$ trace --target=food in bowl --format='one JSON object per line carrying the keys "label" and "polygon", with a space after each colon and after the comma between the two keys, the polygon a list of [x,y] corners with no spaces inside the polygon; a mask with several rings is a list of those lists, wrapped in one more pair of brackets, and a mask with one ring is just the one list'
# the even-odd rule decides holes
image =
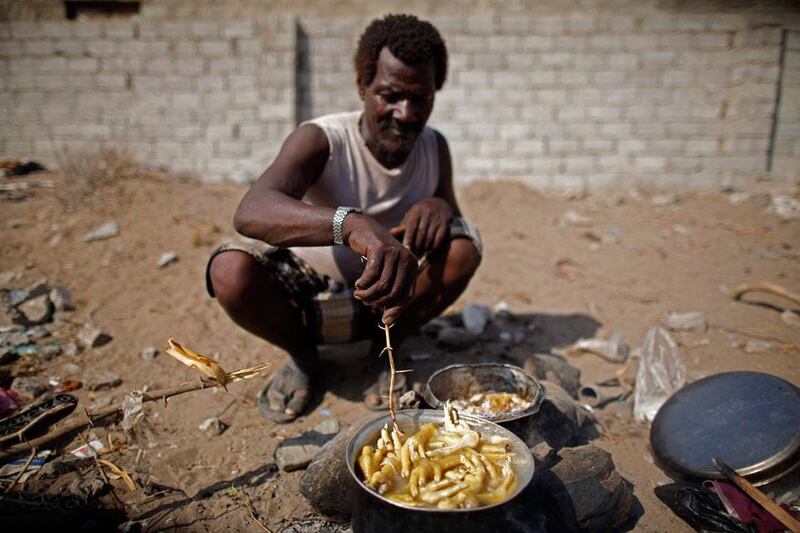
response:
{"label": "food in bowl", "polygon": [[531,405],[531,401],[527,400],[516,393],[500,392],[490,391],[473,395],[467,400],[461,399],[452,401],[453,406],[460,412],[467,414],[495,414],[508,413],[526,409]]}
{"label": "food in bowl", "polygon": [[445,509],[469,509],[499,503],[509,498],[517,486],[513,455],[508,438],[496,435],[483,435],[472,429],[466,421],[460,418],[458,412],[448,401],[444,408],[444,421],[442,425],[427,423],[418,428],[416,433],[405,435],[384,425],[374,445],[363,446],[357,460],[364,484],[372,490],[396,502],[412,506]]}

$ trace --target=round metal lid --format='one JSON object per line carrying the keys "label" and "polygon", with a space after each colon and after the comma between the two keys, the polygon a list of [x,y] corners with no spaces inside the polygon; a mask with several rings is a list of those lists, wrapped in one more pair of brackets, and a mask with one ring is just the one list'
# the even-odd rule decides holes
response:
{"label": "round metal lid", "polygon": [[767,475],[774,478],[796,466],[800,452],[800,388],[780,378],[764,373],[739,371],[719,374],[700,379],[677,392],[658,411],[651,428],[650,441],[656,460],[665,470],[679,478],[722,479],[712,461],[712,457],[719,457],[745,477],[756,478]]}

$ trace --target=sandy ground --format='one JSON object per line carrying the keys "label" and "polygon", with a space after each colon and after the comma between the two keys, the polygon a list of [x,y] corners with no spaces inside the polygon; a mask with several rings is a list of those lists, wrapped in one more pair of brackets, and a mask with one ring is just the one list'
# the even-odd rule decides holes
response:
{"label": "sandy ground", "polygon": [[[676,334],[692,379],[726,370],[747,369],[769,372],[800,385],[800,332],[785,325],[774,308],[731,301],[719,287],[766,280],[800,291],[800,221],[782,221],[756,196],[736,206],[721,192],[681,194],[672,201],[621,191],[571,198],[541,195],[515,183],[477,183],[458,190],[463,211],[479,224],[485,243],[485,261],[454,311],[466,303],[507,304],[514,313],[531,314],[537,327],[522,349],[558,348],[548,338],[548,324],[596,323],[600,334],[619,329],[633,348],[640,345],[647,328],[660,322],[667,311],[704,311],[711,325],[707,332]],[[90,317],[113,335],[113,342],[75,356],[62,356],[31,369],[19,361],[4,368],[13,375],[29,372],[79,379],[91,371],[111,370],[121,375],[123,384],[109,391],[76,390],[82,407],[111,398],[118,402],[129,389],[168,387],[197,376],[163,353],[153,361],[143,361],[138,352],[150,344],[162,350],[171,335],[202,353],[215,355],[228,371],[269,360],[278,368],[285,354],[236,327],[204,289],[204,271],[207,255],[224,236],[232,234],[231,216],[245,188],[230,184],[203,184],[190,180],[153,176],[120,182],[72,203],[68,210],[59,198],[69,197],[69,184],[56,174],[13,180],[55,179],[54,189],[30,189],[25,200],[0,202],[0,270],[22,273],[12,286],[25,286],[41,278],[70,288],[78,310],[62,317],[59,333],[65,340]],[[351,424],[370,413],[360,403],[365,346],[358,345],[340,357],[329,353],[333,368],[324,397],[315,411],[290,425],[276,426],[259,417],[253,403],[263,379],[232,385],[229,392],[203,391],[172,399],[167,406],[150,404],[138,465],[134,445],[108,456],[117,464],[137,473],[137,478],[164,486],[158,495],[126,494],[121,481],[114,482],[131,518],[146,520],[148,531],[177,528],[212,531],[258,529],[246,502],[250,499],[254,513],[275,532],[290,521],[314,514],[297,489],[300,473],[278,474],[271,458],[278,441],[316,424],[329,415]],[[689,531],[653,494],[653,488],[667,476],[654,465],[648,448],[648,427],[610,413],[598,413],[605,432],[594,443],[611,452],[620,473],[633,483],[644,512],[634,527],[638,531]],[[585,354],[569,361],[582,370],[584,383],[611,378],[620,367]],[[119,222],[121,235],[109,240],[85,243],[80,238],[86,231],[111,219]],[[751,336],[773,338],[770,350],[750,355],[734,344]],[[197,429],[201,421],[218,414],[231,428],[212,438]],[[569,209],[592,219],[587,227],[557,223]],[[169,249],[177,253],[180,261],[161,270],[156,265],[161,254]],[[438,361],[417,369],[411,379],[422,382]],[[555,263],[569,259],[569,277],[560,277]],[[765,295],[754,299],[785,307],[786,302]],[[463,354],[464,360],[480,360],[474,349]],[[71,377],[66,372],[68,362],[81,368]],[[121,442],[121,431],[111,428],[112,436]],[[65,446],[70,450],[81,442],[76,438]]]}

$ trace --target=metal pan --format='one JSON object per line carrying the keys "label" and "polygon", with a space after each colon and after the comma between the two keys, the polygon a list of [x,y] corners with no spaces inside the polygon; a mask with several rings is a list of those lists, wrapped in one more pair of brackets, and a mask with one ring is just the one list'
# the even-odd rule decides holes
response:
{"label": "metal pan", "polygon": [[673,478],[686,480],[723,479],[711,458],[718,456],[754,485],[763,485],[784,476],[800,465],[800,388],[780,378],[765,373],[740,371],[723,373],[700,379],[677,392],[661,407],[652,424],[650,440],[656,462]]}

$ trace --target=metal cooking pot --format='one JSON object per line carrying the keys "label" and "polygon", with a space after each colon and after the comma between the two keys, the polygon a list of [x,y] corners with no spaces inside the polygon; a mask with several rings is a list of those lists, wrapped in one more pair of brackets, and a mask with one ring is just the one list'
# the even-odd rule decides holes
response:
{"label": "metal cooking pot", "polygon": [[[467,415],[460,416],[474,429],[484,435],[498,435],[508,438],[515,458],[514,465],[518,486],[507,500],[498,504],[472,509],[447,510],[415,507],[393,501],[373,491],[363,484],[360,473],[356,469],[356,461],[364,445],[375,443],[383,426],[391,423],[391,417],[387,414],[367,422],[356,432],[347,445],[346,458],[350,474],[355,481],[356,491],[352,513],[352,533],[401,533],[434,531],[438,533],[475,533],[489,531],[497,526],[510,503],[528,486],[533,476],[534,466],[532,457],[526,445],[508,430],[491,422]],[[398,424],[405,433],[412,433],[424,423],[444,424],[442,410],[408,410],[397,413]]]}
{"label": "metal cooking pot", "polygon": [[501,425],[525,441],[528,434],[542,403],[545,397],[545,389],[541,383],[516,366],[496,363],[482,363],[480,364],[456,364],[445,367],[432,374],[422,390],[422,395],[426,402],[434,409],[442,408],[446,400],[468,399],[475,394],[489,391],[514,393],[531,402],[527,408],[507,413],[487,414],[474,414],[470,415]]}

